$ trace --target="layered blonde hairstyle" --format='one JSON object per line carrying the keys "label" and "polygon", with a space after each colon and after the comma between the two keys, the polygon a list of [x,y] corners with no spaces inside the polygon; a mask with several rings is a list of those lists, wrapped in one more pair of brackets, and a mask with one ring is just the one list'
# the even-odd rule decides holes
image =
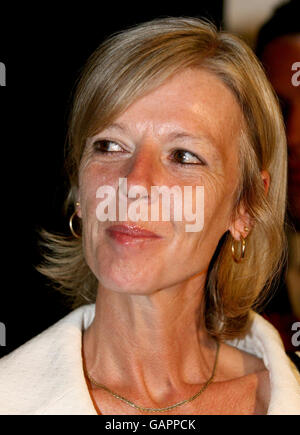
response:
{"label": "layered blonde hairstyle", "polygon": [[[173,75],[185,68],[200,68],[211,72],[230,89],[238,102],[244,118],[244,125],[240,140],[239,160],[240,180],[232,213],[233,220],[239,211],[239,207],[243,204],[253,220],[254,226],[247,238],[246,257],[239,265],[233,261],[231,250],[233,239],[228,231],[224,234],[211,261],[205,289],[205,320],[207,329],[213,336],[223,339],[240,337],[247,331],[249,324],[249,313],[251,309],[257,309],[265,298],[281,268],[286,254],[286,245],[284,227],[286,203],[286,180],[287,164],[285,132],[279,105],[261,66],[250,48],[238,38],[223,31],[219,31],[209,22],[195,18],[170,18],[158,19],[138,25],[113,35],[107,40],[91,55],[83,69],[76,85],[70,114],[66,144],[66,166],[70,187],[66,203],[69,213],[73,212],[76,199],[81,158],[87,139],[105,128],[137,99],[156,88]],[[82,240],[43,231],[43,260],[37,269],[52,280],[59,289],[72,298],[74,308],[95,301],[98,283],[85,261]],[[270,188],[266,196],[261,175],[262,169],[270,173]]]}

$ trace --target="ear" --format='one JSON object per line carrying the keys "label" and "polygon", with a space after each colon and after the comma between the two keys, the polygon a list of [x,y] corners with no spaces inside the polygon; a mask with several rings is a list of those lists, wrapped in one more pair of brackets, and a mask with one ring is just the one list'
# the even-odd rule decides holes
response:
{"label": "ear", "polygon": [[[237,217],[234,220],[230,226],[229,229],[233,238],[236,240],[240,240],[240,236],[246,238],[249,233],[254,225],[254,220],[250,216],[243,205],[240,205]],[[261,172],[261,176],[264,186],[265,194],[267,195],[269,190],[270,182],[270,175],[268,171],[264,170]]]}
{"label": "ear", "polygon": [[77,212],[77,216],[81,219],[82,217],[81,206],[80,199],[80,195],[79,188],[76,195],[76,199],[75,206]]}
{"label": "ear", "polygon": [[76,205],[77,214],[78,218],[82,219],[80,218],[82,218],[81,207],[79,202],[77,202]]}
{"label": "ear", "polygon": [[237,217],[234,220],[229,227],[229,230],[233,238],[238,241],[240,240],[241,236],[245,239],[251,230],[254,224],[253,220],[247,212],[244,206],[245,205],[240,205]]}

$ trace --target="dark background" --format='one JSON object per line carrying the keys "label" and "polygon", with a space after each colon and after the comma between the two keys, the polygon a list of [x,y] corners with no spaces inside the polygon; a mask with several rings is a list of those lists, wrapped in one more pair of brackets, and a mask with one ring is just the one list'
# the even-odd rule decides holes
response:
{"label": "dark background", "polygon": [[1,270],[0,321],[6,325],[6,346],[0,346],[0,358],[54,323],[70,311],[63,297],[51,288],[34,267],[40,261],[37,246],[37,232],[39,228],[68,233],[68,220],[63,214],[62,210],[66,192],[63,165],[63,153],[71,94],[76,79],[87,58],[108,35],[137,23],[164,16],[183,16],[208,17],[219,26],[222,22],[223,4],[221,0],[201,0],[194,6],[175,6],[157,7],[152,4],[143,3],[139,8],[128,5],[123,7],[115,3],[73,4],[68,11],[43,3],[39,6],[12,6],[9,10],[1,6],[0,27],[0,62],[5,63],[7,76],[6,87],[0,87],[1,196]]}

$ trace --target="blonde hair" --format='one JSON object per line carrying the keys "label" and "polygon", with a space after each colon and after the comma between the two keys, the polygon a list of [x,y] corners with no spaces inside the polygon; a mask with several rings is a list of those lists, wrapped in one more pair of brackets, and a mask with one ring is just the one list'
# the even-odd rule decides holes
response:
{"label": "blonde hair", "polygon": [[[250,309],[257,309],[266,297],[273,281],[280,271],[286,252],[284,225],[286,202],[286,179],[287,163],[285,131],[278,102],[261,66],[250,48],[238,38],[223,31],[219,31],[209,22],[194,18],[175,18],[171,17],[150,21],[113,35],[101,45],[89,58],[78,80],[69,121],[66,145],[66,167],[70,183],[70,190],[66,201],[67,209],[74,206],[77,191],[80,163],[86,140],[106,127],[132,103],[146,93],[156,88],[174,74],[185,68],[198,67],[213,73],[232,91],[240,106],[245,121],[240,143],[240,181],[232,217],[237,216],[240,204],[244,204],[255,224],[247,239],[246,259],[237,265],[233,260],[231,252],[232,239],[228,231],[220,241],[210,265],[205,291],[205,315],[206,327],[211,334],[221,339],[239,337],[248,330]],[[56,283],[56,287],[72,298],[74,308],[83,304],[95,301],[98,283],[85,261],[81,240],[43,231],[44,259],[38,270]],[[260,171],[267,170],[271,179],[269,191],[266,197]]]}

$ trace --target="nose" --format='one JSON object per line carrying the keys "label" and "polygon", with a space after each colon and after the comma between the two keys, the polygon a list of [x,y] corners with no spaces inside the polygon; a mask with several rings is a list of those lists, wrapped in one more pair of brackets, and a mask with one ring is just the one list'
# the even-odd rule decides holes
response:
{"label": "nose", "polygon": [[147,193],[148,199],[150,199],[151,191],[151,186],[157,185],[160,171],[159,164],[158,152],[157,147],[149,143],[141,146],[135,157],[130,161],[126,171],[127,185],[128,191],[133,186],[139,185],[143,187]]}

